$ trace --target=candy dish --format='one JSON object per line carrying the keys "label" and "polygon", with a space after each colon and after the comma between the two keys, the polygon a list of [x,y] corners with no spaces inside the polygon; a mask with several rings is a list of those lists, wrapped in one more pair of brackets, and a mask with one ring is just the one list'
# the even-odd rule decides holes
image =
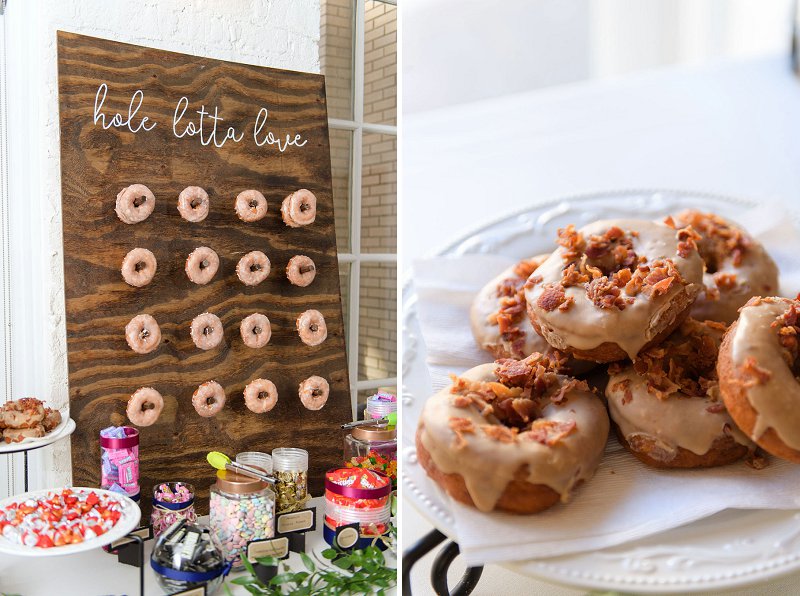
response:
{"label": "candy dish", "polygon": [[[141,512],[138,506],[130,499],[114,492],[96,488],[70,487],[69,490],[76,495],[83,496],[93,492],[99,497],[118,504],[120,514],[119,518],[112,527],[99,536],[84,539],[82,542],[46,548],[32,546],[28,546],[11,541],[0,532],[0,553],[11,555],[35,557],[43,557],[67,555],[83,552],[110,544],[123,537],[136,528],[140,522]],[[53,493],[58,494],[64,489],[46,489],[29,492],[0,500],[0,512],[12,505],[22,503],[28,500],[41,498]]]}

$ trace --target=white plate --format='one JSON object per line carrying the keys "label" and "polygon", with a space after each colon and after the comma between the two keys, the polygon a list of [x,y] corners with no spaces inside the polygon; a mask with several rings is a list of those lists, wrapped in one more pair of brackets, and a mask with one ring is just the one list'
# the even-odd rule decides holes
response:
{"label": "white plate", "polygon": [[7,443],[0,438],[0,454],[7,454],[33,450],[44,447],[72,434],[76,427],[76,423],[72,419],[68,418],[66,410],[61,412],[62,416],[62,421],[53,431],[40,438],[27,438],[20,442],[12,443]]}
{"label": "white plate", "polygon": [[[139,507],[133,500],[117,493],[102,489],[78,487],[71,487],[72,492],[83,493],[94,492],[99,495],[106,495],[121,504],[121,517],[112,529],[98,537],[87,540],[81,543],[49,548],[39,548],[21,545],[10,541],[0,535],[0,553],[11,555],[34,557],[47,557],[67,555],[86,551],[107,545],[123,537],[133,530],[137,528],[141,517],[141,511]],[[30,498],[36,498],[61,489],[44,489],[13,496],[0,500],[0,510],[13,503],[18,503]]]}
{"label": "white plate", "polygon": [[[762,581],[800,569],[800,511],[754,511],[728,510],[705,519],[653,536],[599,551],[505,564],[509,568],[521,573],[576,587],[644,593],[685,592],[729,588]],[[757,205],[751,201],[690,192],[642,190],[580,196],[541,204],[480,228],[437,253],[451,256],[481,253],[503,254],[515,258],[523,258],[550,249],[557,229],[569,223],[580,224],[603,218],[629,217],[654,218],[692,207],[708,210],[733,218],[743,210]],[[414,435],[421,408],[433,389],[426,365],[426,354],[416,314],[416,298],[413,284],[408,280],[403,289],[403,338],[402,439],[404,445],[402,479],[404,494],[437,528],[450,537],[456,538],[453,519],[444,496],[416,462]]]}

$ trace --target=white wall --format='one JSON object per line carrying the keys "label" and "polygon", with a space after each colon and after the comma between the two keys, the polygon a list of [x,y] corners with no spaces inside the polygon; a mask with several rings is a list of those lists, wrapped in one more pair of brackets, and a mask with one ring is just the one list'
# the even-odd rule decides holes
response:
{"label": "white wall", "polygon": [[[12,396],[35,395],[61,407],[68,403],[61,232],[56,30],[63,30],[196,55],[301,71],[319,72],[320,0],[237,0],[188,2],[179,0],[9,0],[2,23],[6,34],[9,116],[9,180],[12,276]],[[36,453],[33,487],[70,483],[70,462],[69,441],[64,442]],[[16,458],[14,483],[8,490],[21,490],[21,463]],[[0,457],[0,479],[7,460]],[[0,482],[0,498],[6,490]]]}

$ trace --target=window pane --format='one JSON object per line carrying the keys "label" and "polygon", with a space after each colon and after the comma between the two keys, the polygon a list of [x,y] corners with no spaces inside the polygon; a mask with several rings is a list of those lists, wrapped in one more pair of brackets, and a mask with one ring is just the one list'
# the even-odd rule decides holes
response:
{"label": "window pane", "polygon": [[334,205],[335,225],[338,252],[350,252],[350,183],[352,131],[329,129],[331,158],[332,188]]}
{"label": "window pane", "polygon": [[368,253],[395,253],[397,249],[397,166],[396,137],[392,135],[365,134],[363,138],[361,252]]}
{"label": "window pane", "polygon": [[397,292],[396,263],[361,263],[359,315],[359,379],[378,379],[396,376],[397,367],[396,362],[396,302]]}
{"label": "window pane", "polygon": [[364,92],[364,118],[365,122],[396,125],[397,90],[397,7],[383,2],[370,0],[365,3]]}
{"label": "window pane", "polygon": [[321,0],[321,24],[319,49],[321,70],[325,76],[328,108],[328,113],[330,118],[352,119],[353,57],[353,0]]}
{"label": "window pane", "polygon": [[[349,330],[349,295],[350,275],[351,263],[339,263],[340,286],[342,301],[342,309],[343,323],[345,335],[345,343],[348,350],[350,343]],[[351,384],[355,382],[355,380],[351,380]]]}

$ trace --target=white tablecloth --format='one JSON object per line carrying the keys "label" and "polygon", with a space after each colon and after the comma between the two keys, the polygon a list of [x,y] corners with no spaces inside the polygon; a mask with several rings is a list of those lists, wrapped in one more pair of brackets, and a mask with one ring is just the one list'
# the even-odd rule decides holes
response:
{"label": "white tablecloth", "polygon": [[[700,68],[674,67],[617,80],[571,85],[406,116],[403,121],[401,211],[401,269],[407,273],[413,261],[490,220],[544,200],[582,193],[629,188],[672,188],[784,201],[789,208],[800,208],[800,80],[792,74],[785,56],[722,63]],[[474,594],[499,594],[522,590],[521,577],[491,565]],[[408,506],[402,522],[404,544],[424,534],[431,526]],[[787,594],[795,591],[800,575],[759,586],[758,594]],[[581,593],[533,580],[524,580],[524,593],[564,595]],[[421,565],[414,573],[414,590],[421,595],[428,580],[427,566]]]}

